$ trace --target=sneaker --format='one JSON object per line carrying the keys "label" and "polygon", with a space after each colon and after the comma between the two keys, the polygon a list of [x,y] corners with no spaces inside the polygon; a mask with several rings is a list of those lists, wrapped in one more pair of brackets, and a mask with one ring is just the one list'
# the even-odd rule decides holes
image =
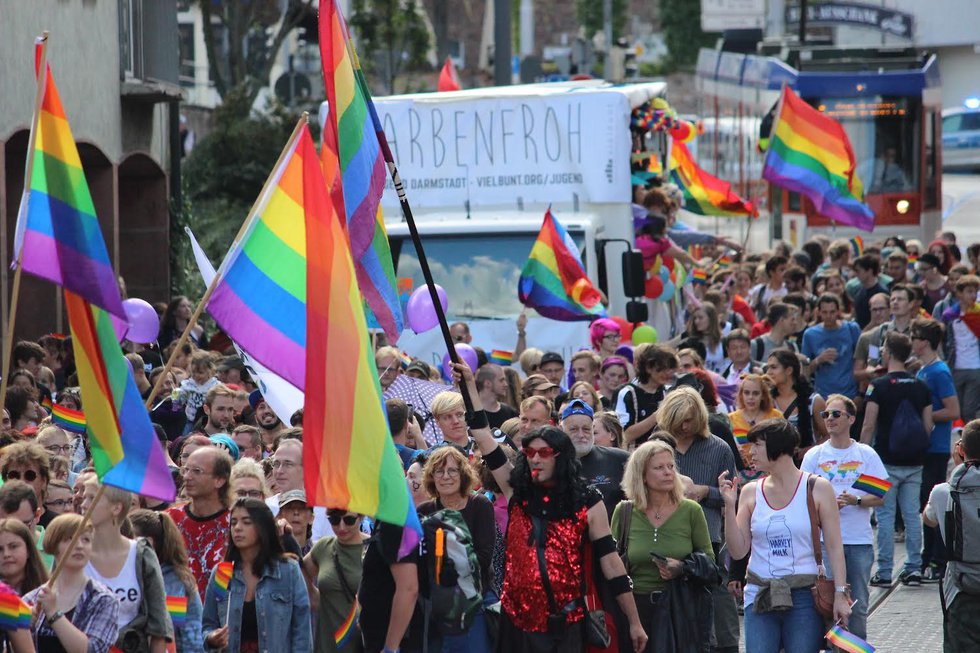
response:
{"label": "sneaker", "polygon": [[870,585],[877,587],[890,587],[892,584],[892,580],[889,578],[885,578],[876,573],[870,580]]}
{"label": "sneaker", "polygon": [[917,587],[922,584],[922,577],[920,573],[916,571],[903,571],[898,578],[903,585]]}
{"label": "sneaker", "polygon": [[895,543],[905,543],[905,530],[900,531],[895,531],[893,539]]}
{"label": "sneaker", "polygon": [[927,583],[937,583],[942,580],[943,574],[937,565],[929,564],[924,568],[922,575],[922,582]]}

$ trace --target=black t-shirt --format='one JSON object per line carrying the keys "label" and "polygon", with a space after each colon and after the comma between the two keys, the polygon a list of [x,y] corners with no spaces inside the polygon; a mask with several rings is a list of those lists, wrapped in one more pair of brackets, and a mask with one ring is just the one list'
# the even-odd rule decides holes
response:
{"label": "black t-shirt", "polygon": [[873,380],[867,391],[867,400],[877,404],[879,409],[877,418],[874,448],[885,464],[900,466],[915,466],[924,464],[924,454],[915,458],[897,457],[890,452],[889,436],[894,416],[902,400],[908,399],[916,410],[921,412],[925,407],[931,405],[931,393],[927,384],[904,372],[891,372],[880,378]]}
{"label": "black t-shirt", "polygon": [[519,416],[519,412],[507,404],[499,403],[500,409],[496,412],[485,411],[491,429],[499,429],[506,420]]}
{"label": "black t-shirt", "polygon": [[621,487],[626,462],[630,455],[623,450],[599,446],[594,446],[588,454],[579,459],[582,466],[582,475],[588,484],[600,492],[607,511],[607,515],[611,518],[612,512],[615,507],[625,496]]}
{"label": "black t-shirt", "polygon": [[[617,396],[616,408],[617,412],[625,411],[628,416],[627,427],[645,419],[654,413],[665,396],[665,390],[663,386],[653,393],[647,392],[634,383],[628,383],[621,388]],[[651,429],[635,440],[637,445],[645,442],[647,438],[655,429]]]}
{"label": "black t-shirt", "polygon": [[[396,588],[390,567],[397,563],[408,563],[417,566],[419,562],[418,546],[414,547],[403,557],[398,556],[404,527],[376,521],[375,526],[364,555],[361,581],[358,592],[358,600],[361,607],[360,618],[360,629],[366,651],[379,651],[383,650],[391,614],[391,604]],[[417,608],[403,642],[403,648],[421,648],[422,630],[418,627],[420,614]]]}
{"label": "black t-shirt", "polygon": [[870,298],[876,294],[883,293],[888,295],[888,290],[883,286],[879,279],[873,287],[867,288],[860,285],[854,296],[854,313],[855,319],[862,330],[870,323],[871,317],[869,303]]}

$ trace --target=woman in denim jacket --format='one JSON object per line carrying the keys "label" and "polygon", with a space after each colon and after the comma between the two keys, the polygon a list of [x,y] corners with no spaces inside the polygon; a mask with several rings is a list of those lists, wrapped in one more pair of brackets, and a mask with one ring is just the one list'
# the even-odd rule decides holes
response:
{"label": "woman in denim jacket", "polygon": [[215,587],[216,567],[206,590],[203,621],[204,641],[209,649],[225,649],[242,653],[265,652],[273,650],[295,653],[311,653],[312,647],[310,602],[306,584],[297,561],[285,555],[279,539],[274,517],[265,503],[257,499],[241,498],[233,505],[230,518],[230,539],[224,559],[234,562],[234,571],[226,593]]}
{"label": "woman in denim jacket", "polygon": [[136,535],[147,540],[152,546],[157,555],[161,567],[168,604],[174,599],[178,601],[186,598],[186,613],[181,620],[172,613],[176,653],[205,653],[202,629],[203,608],[195,579],[189,568],[186,550],[182,537],[174,522],[166,513],[145,509],[139,509],[130,514],[129,518]]}

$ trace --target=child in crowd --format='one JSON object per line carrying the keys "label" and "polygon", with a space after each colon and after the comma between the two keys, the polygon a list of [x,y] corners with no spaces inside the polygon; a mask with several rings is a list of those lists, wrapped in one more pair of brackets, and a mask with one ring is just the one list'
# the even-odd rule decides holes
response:
{"label": "child in crowd", "polygon": [[204,404],[206,393],[220,382],[216,377],[216,366],[210,352],[204,351],[197,351],[191,356],[190,369],[190,378],[183,380],[180,384],[180,401],[184,404],[188,430],[192,427],[197,417],[199,411]]}

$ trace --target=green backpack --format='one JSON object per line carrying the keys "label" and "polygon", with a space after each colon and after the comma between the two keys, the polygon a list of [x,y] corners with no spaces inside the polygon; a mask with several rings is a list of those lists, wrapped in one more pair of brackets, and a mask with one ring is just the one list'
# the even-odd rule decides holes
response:
{"label": "green backpack", "polygon": [[422,520],[423,537],[421,543],[422,563],[420,567],[420,596],[427,619],[445,635],[454,635],[467,633],[482,605],[483,595],[479,562],[474,547],[471,533],[460,512],[455,510],[442,509]]}

